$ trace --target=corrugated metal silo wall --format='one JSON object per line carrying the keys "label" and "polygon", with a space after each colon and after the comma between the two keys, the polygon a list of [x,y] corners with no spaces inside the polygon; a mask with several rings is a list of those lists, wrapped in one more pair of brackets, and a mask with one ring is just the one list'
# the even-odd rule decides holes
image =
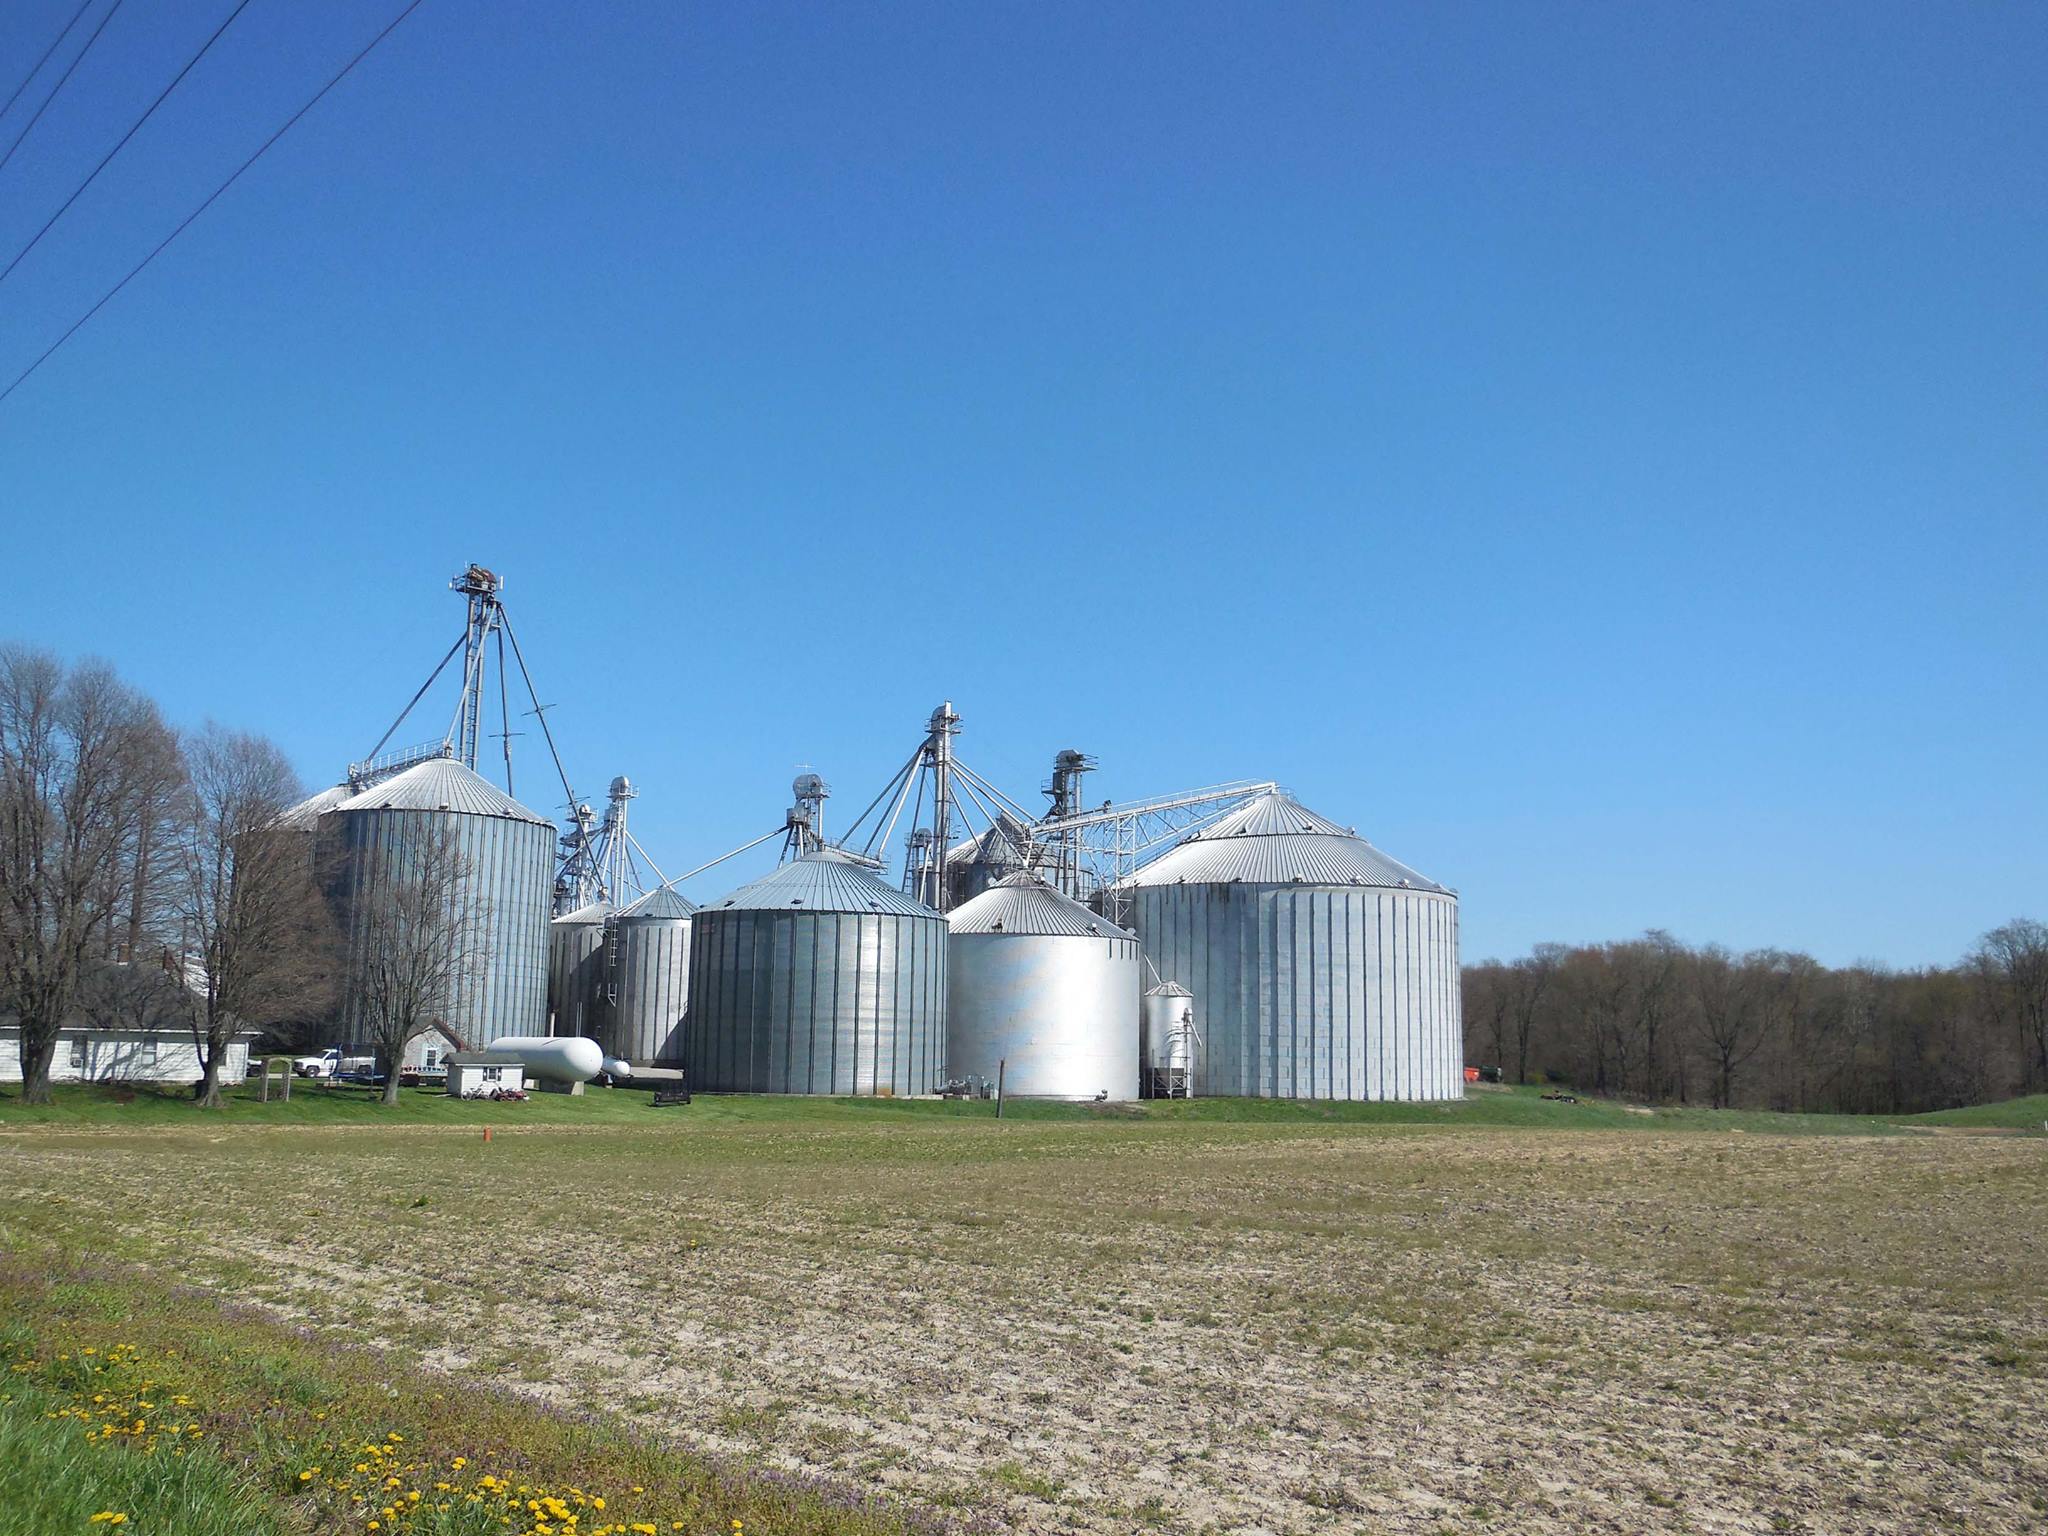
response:
{"label": "corrugated metal silo wall", "polygon": [[710,1091],[871,1095],[882,1089],[901,1095],[932,1093],[943,1077],[946,982],[946,927],[942,918],[904,915],[709,909],[693,919],[685,1058],[692,1085]]}
{"label": "corrugated metal silo wall", "polygon": [[[460,900],[472,929],[476,968],[459,989],[446,1021],[474,1049],[497,1035],[545,1033],[547,1006],[548,925],[552,896],[555,831],[545,824],[463,813],[381,808],[336,813],[322,820],[322,837],[333,851],[332,886],[345,941],[352,952],[361,939],[363,915],[379,878],[399,878],[408,857],[438,825],[448,827],[466,864]],[[347,1039],[366,1039],[356,975],[357,955],[348,954],[340,1009]]]}
{"label": "corrugated metal silo wall", "polygon": [[683,1025],[688,994],[692,923],[685,919],[639,917],[620,921],[616,926],[616,957],[612,980],[616,1000],[606,1050],[637,1065],[679,1066],[683,1055]]}
{"label": "corrugated metal silo wall", "polygon": [[553,1017],[553,1033],[597,1037],[602,1011],[599,1006],[599,992],[603,985],[606,956],[606,927],[601,923],[551,923],[549,930],[548,1008]]}
{"label": "corrugated metal silo wall", "polygon": [[1190,987],[1201,1044],[1196,1091],[1203,1095],[1297,1098],[1440,1100],[1462,1096],[1463,1049],[1457,899],[1446,894],[1383,888],[1240,884],[1190,884],[1138,887],[1131,920],[1161,977]]}
{"label": "corrugated metal silo wall", "polygon": [[1132,939],[1013,933],[956,933],[949,936],[946,1075],[996,1080],[1001,1062],[1006,1094],[1085,1100],[1105,1091],[1112,1101],[1138,1097],[1140,960],[1138,943]]}

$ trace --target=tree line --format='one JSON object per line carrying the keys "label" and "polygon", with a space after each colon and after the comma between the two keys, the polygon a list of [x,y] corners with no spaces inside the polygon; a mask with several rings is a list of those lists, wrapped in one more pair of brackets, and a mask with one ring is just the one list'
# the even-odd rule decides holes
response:
{"label": "tree line", "polygon": [[[406,850],[367,849],[345,868],[285,817],[305,791],[284,753],[269,739],[211,722],[191,733],[174,730],[155,703],[97,661],[68,665],[40,649],[0,644],[0,1019],[19,1029],[24,1102],[45,1104],[63,1029],[188,1030],[199,1063],[198,1100],[219,1104],[222,1068],[234,1038],[253,1027],[290,1039],[345,1027],[372,1045],[395,1102],[399,1063],[410,1040],[444,1020],[482,964],[480,914],[464,896],[467,869],[451,835],[429,829]],[[346,944],[338,927],[333,894],[345,885],[355,894]],[[345,991],[354,1001],[345,1015],[336,1008]]]}
{"label": "tree line", "polygon": [[1693,948],[1655,929],[1631,940],[1585,945],[1539,944],[1521,959],[1484,961],[1464,968],[1463,997],[1467,1061],[1499,1066],[1508,1081],[1567,1083],[1591,1093],[1649,1101],[1839,1113],[1913,1113],[2048,1091],[2048,925],[2022,917],[1991,931],[1953,966],[1901,971],[1867,963],[1832,969],[1803,954],[1770,948],[1737,953],[1713,944]]}

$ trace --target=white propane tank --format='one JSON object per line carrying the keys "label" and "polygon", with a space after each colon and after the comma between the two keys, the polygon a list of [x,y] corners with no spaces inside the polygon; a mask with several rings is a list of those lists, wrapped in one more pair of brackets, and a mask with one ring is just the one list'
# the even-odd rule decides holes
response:
{"label": "white propane tank", "polygon": [[604,1057],[601,1070],[613,1078],[629,1078],[634,1074],[629,1061],[616,1057]]}
{"label": "white propane tank", "polygon": [[482,1053],[486,1059],[507,1062],[523,1062],[527,1076],[538,1081],[569,1084],[587,1082],[606,1068],[604,1054],[595,1040],[578,1036],[503,1036],[489,1041]]}

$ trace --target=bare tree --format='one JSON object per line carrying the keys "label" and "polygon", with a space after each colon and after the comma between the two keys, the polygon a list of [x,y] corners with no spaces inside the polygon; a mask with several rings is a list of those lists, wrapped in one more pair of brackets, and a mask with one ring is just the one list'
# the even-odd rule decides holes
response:
{"label": "bare tree", "polygon": [[298,779],[281,751],[267,739],[209,724],[186,745],[188,794],[172,852],[172,908],[179,920],[181,939],[194,953],[187,1014],[202,1070],[195,1097],[207,1108],[220,1104],[220,1064],[234,1036],[246,1025],[314,1012],[325,1003],[329,918],[301,838],[279,828],[279,818],[302,796]]}
{"label": "bare tree", "polygon": [[1543,1014],[1545,999],[1567,952],[1565,946],[1553,942],[1534,945],[1531,955],[1515,962],[1512,968],[1513,996],[1511,1011],[1516,1057],[1515,1081],[1526,1084],[1531,1044]]}
{"label": "bare tree", "polygon": [[1513,993],[1508,967],[1495,960],[1489,960],[1466,968],[1464,977],[1463,1012],[1467,1041],[1467,1061],[1498,1067],[1507,1060]]}
{"label": "bare tree", "polygon": [[141,964],[88,960],[76,993],[76,1012],[98,1033],[152,1033],[181,1025],[188,1020],[190,996],[175,956],[163,949],[154,960]]}
{"label": "bare tree", "polygon": [[444,827],[429,825],[402,846],[381,845],[355,851],[346,877],[356,896],[351,917],[349,984],[356,1020],[368,1038],[385,1079],[384,1103],[397,1103],[399,1070],[409,1043],[430,1029],[442,1026],[471,988],[486,958],[482,947],[486,915],[465,891],[468,866],[455,835]]}
{"label": "bare tree", "polygon": [[1670,1022],[1678,1006],[1680,974],[1687,952],[1668,932],[1652,929],[1640,939],[1618,947],[1618,957],[1633,974],[1633,1017],[1631,1023],[1640,1062],[1640,1088],[1647,1099],[1663,1097],[1665,1081],[1664,1053]]}
{"label": "bare tree", "polygon": [[19,1015],[24,1103],[48,1103],[52,1061],[62,1025],[74,1008],[87,962],[108,953],[113,924],[132,913],[139,850],[147,823],[178,772],[174,741],[153,703],[97,662],[67,668],[48,652],[0,646],[0,991]]}
{"label": "bare tree", "polygon": [[2025,1057],[2023,1088],[2048,1087],[2048,925],[2022,917],[1985,934],[1970,959],[1990,998],[1992,1010],[2016,1031]]}

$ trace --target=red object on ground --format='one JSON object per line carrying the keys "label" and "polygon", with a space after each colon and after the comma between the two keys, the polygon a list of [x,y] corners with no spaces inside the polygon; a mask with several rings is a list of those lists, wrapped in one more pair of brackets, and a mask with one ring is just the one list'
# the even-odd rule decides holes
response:
{"label": "red object on ground", "polygon": [[1469,1083],[1475,1083],[1479,1081],[1481,1076],[1479,1067],[1467,1065],[1463,1070],[1464,1082]]}

